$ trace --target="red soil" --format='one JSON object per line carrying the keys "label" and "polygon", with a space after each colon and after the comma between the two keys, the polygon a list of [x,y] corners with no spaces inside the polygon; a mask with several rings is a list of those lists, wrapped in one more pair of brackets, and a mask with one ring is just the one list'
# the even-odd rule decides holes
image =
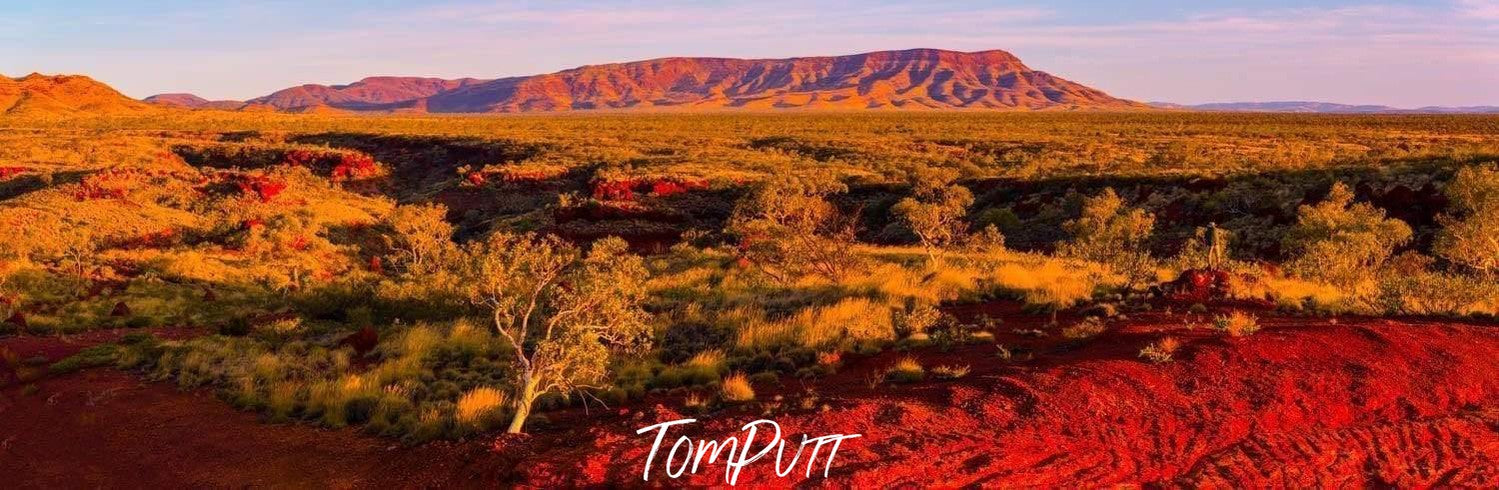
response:
{"label": "red soil", "polygon": [[[1159,319],[1132,322],[1082,348],[1022,366],[998,366],[991,349],[920,353],[925,365],[969,364],[975,372],[959,381],[871,389],[850,378],[869,366],[850,366],[833,378],[855,386],[819,386],[832,409],[824,412],[778,414],[773,417],[788,434],[864,434],[844,445],[829,476],[836,484],[861,487],[904,484],[1068,486],[1077,484],[1170,483],[1221,486],[1493,486],[1499,483],[1499,378],[1491,363],[1499,354],[1499,334],[1490,327],[1378,320],[1346,320],[1335,326],[1327,320],[1281,319],[1261,321],[1268,329],[1248,338],[1226,338],[1202,330],[1172,333],[1189,341],[1174,363],[1153,366],[1135,359],[1138,350],[1158,337]],[[593,442],[565,451],[549,453],[526,469],[527,481],[541,485],[638,481],[650,441],[627,431],[602,431]],[[696,438],[731,435],[759,413],[712,416],[686,435]],[[770,463],[747,468],[739,483],[788,484],[798,480],[775,478]],[[695,484],[722,483],[722,465],[689,480]],[[640,427],[679,417],[669,409],[627,425]],[[893,354],[870,360],[877,365],[890,365]],[[664,478],[658,457],[652,479]]]}
{"label": "red soil", "polygon": [[25,396],[8,389],[0,403],[0,470],[9,488],[108,487],[346,487],[457,485],[487,478],[485,462],[496,459],[474,444],[434,444],[407,451],[391,441],[361,436],[349,431],[320,430],[304,426],[262,424],[253,413],[239,412],[207,393],[183,393],[165,385],[144,383],[129,374],[98,368],[66,378],[44,381],[40,393]]}
{"label": "red soil", "polygon": [[[961,485],[1065,486],[1146,483],[1220,486],[1499,486],[1499,380],[1492,363],[1499,358],[1499,332],[1491,327],[1416,320],[1262,318],[1262,332],[1234,339],[1204,329],[1182,330],[1185,321],[1205,318],[1160,314],[1139,315],[1082,346],[1010,333],[1042,322],[1004,307],[985,312],[1004,315],[998,341],[1035,352],[1034,362],[1000,362],[992,345],[971,345],[944,352],[931,347],[914,352],[924,365],[967,364],[974,372],[961,380],[873,386],[865,380],[904,354],[890,351],[873,357],[845,356],[838,374],[805,384],[787,377],[775,386],[756,386],[760,402],[702,415],[698,423],[670,434],[702,438],[735,435],[742,424],[764,417],[777,421],[788,434],[863,433],[842,445],[828,477],[836,486]],[[205,394],[188,394],[105,370],[42,381],[40,394],[23,395],[14,387],[0,392],[0,474],[19,475],[18,486],[266,485],[291,486],[452,486],[517,482],[542,487],[638,483],[651,440],[634,429],[682,417],[681,394],[653,395],[643,403],[585,417],[577,412],[548,413],[529,437],[473,442],[398,448],[390,441],[309,427],[264,425]],[[1187,343],[1173,362],[1157,365],[1136,360],[1137,351],[1167,330]],[[781,486],[800,482],[800,470],[785,479],[775,478],[771,461],[749,465],[738,483]],[[659,454],[650,482],[722,484],[724,467],[713,463],[690,479],[665,480]],[[807,389],[815,390],[814,409],[795,408]],[[768,407],[780,395],[786,408]]]}

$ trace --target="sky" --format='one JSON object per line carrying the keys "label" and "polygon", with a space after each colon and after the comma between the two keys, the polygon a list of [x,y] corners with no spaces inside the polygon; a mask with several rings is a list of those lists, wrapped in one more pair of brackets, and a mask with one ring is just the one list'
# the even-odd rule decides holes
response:
{"label": "sky", "polygon": [[1499,0],[1290,1],[1286,0],[1062,0],[996,2],[936,0],[922,2],[779,0],[748,2],[684,1],[568,1],[524,2],[493,0],[256,0],[209,2],[173,0],[6,0],[0,3],[0,73],[18,77],[32,72],[87,74],[137,98],[164,92],[191,92],[210,99],[246,99],[304,83],[343,84],[374,75],[494,78],[552,72],[583,65],[676,56],[767,58],[848,54],[889,49],[934,48],[970,51],[1004,48],[1031,66],[1132,100],[1186,103],[1299,100],[1415,107],[1434,105],[1499,105]]}

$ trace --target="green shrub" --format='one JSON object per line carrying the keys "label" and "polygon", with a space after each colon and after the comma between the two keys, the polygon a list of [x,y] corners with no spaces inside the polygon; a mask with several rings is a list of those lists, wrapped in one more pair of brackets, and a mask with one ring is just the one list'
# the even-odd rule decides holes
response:
{"label": "green shrub", "polygon": [[101,344],[96,346],[90,347],[57,362],[48,367],[48,371],[55,375],[75,372],[87,368],[106,366],[114,364],[119,356],[120,347],[114,344]]}

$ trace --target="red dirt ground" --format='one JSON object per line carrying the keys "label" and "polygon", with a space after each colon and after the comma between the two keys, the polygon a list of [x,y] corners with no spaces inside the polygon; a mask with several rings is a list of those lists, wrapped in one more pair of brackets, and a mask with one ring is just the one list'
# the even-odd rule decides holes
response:
{"label": "red dirt ground", "polygon": [[[1142,483],[1197,486],[1437,486],[1496,487],[1499,478],[1499,332],[1494,327],[1419,320],[1292,318],[1262,318],[1265,330],[1245,338],[1229,338],[1205,329],[1183,330],[1186,321],[1206,318],[1158,313],[1139,315],[1081,346],[1010,334],[1041,321],[1002,307],[987,312],[1005,317],[998,341],[1033,351],[1035,361],[1004,363],[990,344],[913,353],[929,368],[941,364],[968,364],[974,371],[960,380],[873,386],[866,380],[904,354],[891,351],[869,358],[848,358],[838,374],[806,384],[787,378],[777,386],[757,386],[760,402],[701,415],[691,428],[670,433],[698,438],[733,436],[742,424],[766,416],[791,434],[861,433],[864,437],[843,443],[827,479],[775,478],[770,460],[748,466],[738,483],[765,486],[825,483],[845,487],[913,485],[1062,486]],[[267,425],[203,393],[187,393],[103,369],[40,382],[40,392],[28,395],[13,387],[0,392],[0,471],[19,487],[136,486],[476,486],[512,483],[541,487],[638,484],[651,440],[634,429],[682,417],[681,394],[655,395],[637,406],[615,408],[583,427],[581,413],[555,413],[529,437],[450,443],[405,448],[383,439],[294,425]],[[1172,363],[1156,365],[1136,360],[1137,351],[1167,330],[1187,343]],[[712,463],[691,477],[668,481],[660,468],[665,448],[653,467],[651,483],[723,484],[724,466]]]}

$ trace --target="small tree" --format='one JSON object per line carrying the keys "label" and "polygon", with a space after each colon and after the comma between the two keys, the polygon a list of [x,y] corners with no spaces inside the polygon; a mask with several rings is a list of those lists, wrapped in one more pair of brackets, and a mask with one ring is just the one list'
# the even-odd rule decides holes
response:
{"label": "small tree", "polygon": [[71,271],[74,276],[79,279],[86,279],[88,272],[88,265],[95,257],[99,249],[99,245],[90,224],[73,220],[69,218],[63,218],[56,226],[51,236],[44,239],[51,242],[57,255],[58,262]]}
{"label": "small tree", "polygon": [[1484,275],[1499,275],[1499,170],[1475,168],[1460,169],[1446,190],[1451,202],[1454,213],[1442,217],[1443,230],[1438,234],[1433,251],[1443,258]]}
{"label": "small tree", "polygon": [[1149,279],[1152,274],[1153,261],[1148,248],[1155,220],[1153,215],[1140,209],[1127,207],[1113,189],[1109,188],[1097,196],[1085,198],[1080,216],[1064,224],[1064,229],[1073,236],[1073,240],[1063,245],[1061,250],[1064,255],[1105,264],[1126,277],[1126,289]]}
{"label": "small tree", "polygon": [[966,236],[967,224],[962,220],[975,199],[967,188],[952,183],[956,173],[922,166],[911,174],[913,195],[902,200],[893,207],[892,211],[903,220],[920,240],[929,260],[934,266],[939,264],[941,250]]}
{"label": "small tree", "polygon": [[830,280],[837,280],[858,263],[857,256],[851,252],[855,243],[855,217],[843,213],[826,199],[829,195],[847,191],[846,186],[827,173],[775,176],[759,185],[755,191],[739,203],[730,221],[729,231],[738,236],[743,256],[776,281],[788,284],[807,274],[814,274]]}
{"label": "small tree", "polygon": [[1297,223],[1291,227],[1284,239],[1284,245],[1295,257],[1291,262],[1291,268],[1302,276],[1350,288],[1367,281],[1384,264],[1395,248],[1408,242],[1413,234],[1411,228],[1400,220],[1387,218],[1385,212],[1366,203],[1353,203],[1353,193],[1343,183],[1337,183],[1332,188],[1328,197],[1317,205],[1304,205],[1299,208]]}
{"label": "small tree", "polygon": [[407,271],[418,274],[429,272],[438,267],[445,256],[453,251],[454,247],[452,240],[453,226],[446,221],[447,209],[440,204],[398,206],[387,219],[394,234],[390,239],[390,247],[397,252],[397,262],[404,265]]}
{"label": "small tree", "polygon": [[469,301],[489,311],[495,330],[513,347],[513,363],[519,376],[515,390],[515,413],[507,432],[520,433],[535,400],[543,394],[593,387],[606,376],[610,349],[634,349],[649,343],[647,315],[640,307],[647,273],[639,257],[627,253],[625,241],[613,237],[596,242],[586,255],[574,246],[555,237],[497,233],[466,248],[470,274]]}

